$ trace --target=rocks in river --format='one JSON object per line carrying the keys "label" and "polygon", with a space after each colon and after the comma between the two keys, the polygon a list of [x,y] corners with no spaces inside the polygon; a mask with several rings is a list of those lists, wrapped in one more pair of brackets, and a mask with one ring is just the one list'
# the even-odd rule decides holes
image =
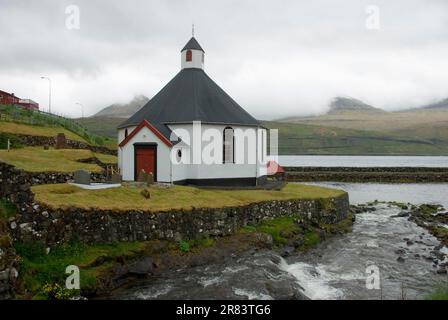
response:
{"label": "rocks in river", "polygon": [[147,275],[152,273],[154,269],[154,262],[152,258],[148,256],[139,261],[136,262],[128,266],[128,273],[134,275]]}
{"label": "rocks in river", "polygon": [[409,217],[410,215],[410,213],[405,211],[403,211],[398,214],[391,216],[391,218],[405,217]]}
{"label": "rocks in river", "polygon": [[436,258],[440,260],[443,260],[445,256],[446,255],[442,252],[438,250],[434,250],[430,251],[430,254]]}
{"label": "rocks in river", "polygon": [[447,274],[448,272],[447,273],[447,269],[446,267],[444,268],[440,268],[435,272],[438,274]]}
{"label": "rocks in river", "polygon": [[366,204],[360,204],[358,205],[350,205],[350,212],[354,214],[358,214],[368,212],[372,212],[377,210],[378,209],[370,204],[364,205]]}
{"label": "rocks in river", "polygon": [[302,294],[303,289],[295,281],[291,281],[291,279],[280,279],[282,280],[271,281],[268,283],[266,285],[269,296],[270,296],[276,300],[309,300],[309,298]]}
{"label": "rocks in river", "polygon": [[399,256],[396,260],[401,263],[404,263],[405,262],[405,258],[401,256]]}
{"label": "rocks in river", "polygon": [[404,249],[398,249],[394,251],[396,252],[395,253],[399,255],[405,254],[406,253]]}
{"label": "rocks in river", "polygon": [[409,246],[413,245],[415,243],[413,241],[409,240],[405,242],[407,243],[406,244]]}
{"label": "rocks in river", "polygon": [[[438,239],[442,244],[448,245],[448,229],[443,227],[445,225],[448,223],[448,214],[443,207],[443,206],[435,204],[422,204],[417,208],[409,212],[408,220],[414,222],[419,226],[425,229],[432,235]],[[423,232],[420,237],[421,240],[425,235]]]}
{"label": "rocks in river", "polygon": [[291,246],[286,246],[282,248],[281,256],[284,257],[290,256],[293,252],[294,254],[295,248]]}

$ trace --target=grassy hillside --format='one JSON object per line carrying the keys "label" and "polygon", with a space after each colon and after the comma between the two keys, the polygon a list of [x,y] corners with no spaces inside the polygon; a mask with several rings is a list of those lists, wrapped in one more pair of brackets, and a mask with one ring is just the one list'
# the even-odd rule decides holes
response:
{"label": "grassy hillside", "polygon": [[[263,123],[269,128],[279,128],[279,153],[284,155],[303,154],[369,154],[438,155],[448,155],[448,127],[441,123],[437,126],[420,125],[420,127],[411,127],[412,121],[407,122],[408,115],[398,115],[397,120],[398,125],[391,129],[391,122],[387,122],[363,115],[352,115],[335,115],[330,117],[331,121],[322,120],[319,116],[312,120],[295,123],[277,122],[267,122]],[[79,120],[89,131],[116,138],[116,128],[122,120],[115,118],[93,117]],[[365,131],[366,127],[371,129]],[[403,124],[398,119],[402,119]]]}
{"label": "grassy hillside", "polygon": [[280,122],[297,123],[324,126],[362,130],[377,131],[385,133],[391,133],[415,127],[430,127],[434,126],[441,127],[448,127],[448,110],[439,109],[427,110],[418,109],[417,111],[393,112],[373,114],[369,113],[357,113],[331,114],[309,117],[291,117]]}
{"label": "grassy hillside", "polygon": [[94,134],[112,138],[116,139],[117,135],[117,126],[126,119],[113,117],[97,116],[93,117],[76,119],[76,121],[80,123],[83,126],[90,132]]}
{"label": "grassy hillside", "polygon": [[[285,133],[280,137],[280,151],[286,153],[293,152],[293,154],[302,152],[325,154],[329,152],[333,154],[399,154],[422,155],[448,155],[448,108],[420,108],[398,112],[384,112],[375,114],[370,112],[352,112],[348,111],[337,114],[329,114],[307,117],[292,117],[281,120],[280,126]],[[323,128],[327,131],[333,131],[334,137],[325,138],[316,133]],[[294,147],[294,141],[306,137],[304,141],[300,142]],[[305,133],[303,128],[314,128],[322,128],[309,131]],[[292,124],[302,128],[293,130]],[[321,147],[319,147],[319,141],[321,141]]]}
{"label": "grassy hillside", "polygon": [[[263,123],[269,128],[279,128],[279,153],[291,155],[296,154],[362,154],[435,155],[448,155],[448,110],[439,109],[423,110],[419,109],[414,111],[396,112],[347,112],[310,117],[302,117],[290,118],[280,121]],[[77,120],[91,132],[114,138],[116,137],[116,128],[124,119],[101,117],[92,117]]]}
{"label": "grassy hillside", "polygon": [[62,127],[56,126],[52,126],[32,125],[20,123],[10,122],[4,121],[0,121],[0,132],[6,133],[39,136],[55,137],[59,133],[65,133],[66,138],[77,141],[87,142],[84,138]]}
{"label": "grassy hillside", "polygon": [[0,132],[9,133],[37,135],[54,137],[57,133],[62,132],[69,138],[73,140],[84,141],[92,145],[98,145],[103,146],[116,145],[116,141],[92,133],[75,120],[56,115],[43,112],[33,111],[14,106],[8,106],[0,105]]}
{"label": "grassy hillside", "polygon": [[385,155],[389,154],[402,155],[448,155],[448,143],[442,142],[437,143],[431,140],[419,138],[410,138],[405,134],[401,135],[397,134],[387,134],[374,131],[360,130],[331,127],[319,125],[301,124],[274,122],[266,122],[265,124],[268,128],[275,129],[279,129],[279,154],[283,155],[306,154],[327,154],[346,155],[368,154]]}
{"label": "grassy hillside", "polygon": [[101,172],[102,168],[98,165],[78,162],[77,160],[85,159],[93,157],[97,157],[101,162],[109,164],[114,164],[118,161],[116,156],[95,153],[89,150],[81,149],[61,149],[57,150],[52,148],[45,150],[41,147],[24,147],[26,148],[14,149],[9,151],[5,150],[0,150],[0,161],[10,164],[30,172],[50,172],[54,171],[61,172],[72,172],[79,169],[84,169],[93,172]]}

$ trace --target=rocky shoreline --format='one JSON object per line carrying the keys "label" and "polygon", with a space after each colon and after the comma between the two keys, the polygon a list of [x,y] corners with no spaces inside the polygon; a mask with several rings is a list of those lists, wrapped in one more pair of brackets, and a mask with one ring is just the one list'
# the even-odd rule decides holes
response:
{"label": "rocky shoreline", "polygon": [[[355,214],[359,214],[363,212],[369,212],[376,211],[375,205],[381,204],[386,204],[389,206],[394,206],[400,208],[401,212],[392,218],[405,218],[423,228],[440,241],[440,245],[437,246],[426,255],[416,255],[415,258],[425,259],[432,262],[437,274],[448,274],[448,252],[443,250],[448,246],[448,213],[443,206],[439,205],[429,204],[414,205],[409,203],[387,202],[374,201],[366,204],[356,205],[351,205],[351,211]],[[422,240],[423,235],[418,235],[418,240],[405,238],[403,239],[408,247],[416,244],[425,244]],[[395,251],[398,256],[396,261],[405,262],[405,256],[407,252],[407,248],[402,248]]]}
{"label": "rocky shoreline", "polygon": [[448,182],[448,168],[424,167],[285,167],[286,177],[286,181],[301,182],[310,182],[327,181],[344,182],[367,183],[425,183],[436,182],[434,183]]}
{"label": "rocky shoreline", "polygon": [[[137,281],[144,279],[150,279],[161,276],[165,273],[175,269],[185,268],[185,269],[222,262],[230,258],[245,254],[253,255],[260,250],[270,250],[283,257],[289,256],[295,253],[310,249],[318,243],[328,240],[333,236],[343,234],[350,231],[355,217],[350,213],[344,220],[334,225],[314,223],[310,221],[305,223],[299,219],[294,221],[297,230],[281,233],[286,243],[279,244],[270,234],[261,232],[250,232],[244,231],[228,236],[216,238],[212,246],[195,248],[189,252],[181,252],[173,242],[161,240],[152,241],[148,244],[147,249],[140,253],[138,257],[129,261],[118,258],[112,267],[98,277],[98,285],[94,288],[81,291],[81,295],[90,299],[108,299],[114,291],[131,286]],[[273,297],[277,299],[305,300],[309,299],[295,290],[288,290],[286,285],[285,290],[279,290],[280,296]],[[306,231],[310,230],[317,236],[316,242],[306,246]],[[98,265],[107,261],[106,257],[101,257],[93,264]]]}

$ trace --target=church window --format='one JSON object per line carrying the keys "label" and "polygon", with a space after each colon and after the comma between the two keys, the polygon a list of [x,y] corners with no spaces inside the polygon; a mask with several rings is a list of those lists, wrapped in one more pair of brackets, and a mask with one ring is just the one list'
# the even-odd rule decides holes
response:
{"label": "church window", "polygon": [[224,129],[223,146],[223,163],[234,163],[234,131],[231,127],[227,127]]}

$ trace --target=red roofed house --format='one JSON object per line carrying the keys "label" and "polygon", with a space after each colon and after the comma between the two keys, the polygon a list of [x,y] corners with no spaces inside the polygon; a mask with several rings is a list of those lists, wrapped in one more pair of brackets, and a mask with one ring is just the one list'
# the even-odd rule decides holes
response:
{"label": "red roofed house", "polygon": [[18,97],[13,94],[15,93],[10,93],[0,90],[0,105],[13,105],[20,106],[26,109],[31,110],[39,110],[39,104],[34,101],[30,99],[21,99]]}

